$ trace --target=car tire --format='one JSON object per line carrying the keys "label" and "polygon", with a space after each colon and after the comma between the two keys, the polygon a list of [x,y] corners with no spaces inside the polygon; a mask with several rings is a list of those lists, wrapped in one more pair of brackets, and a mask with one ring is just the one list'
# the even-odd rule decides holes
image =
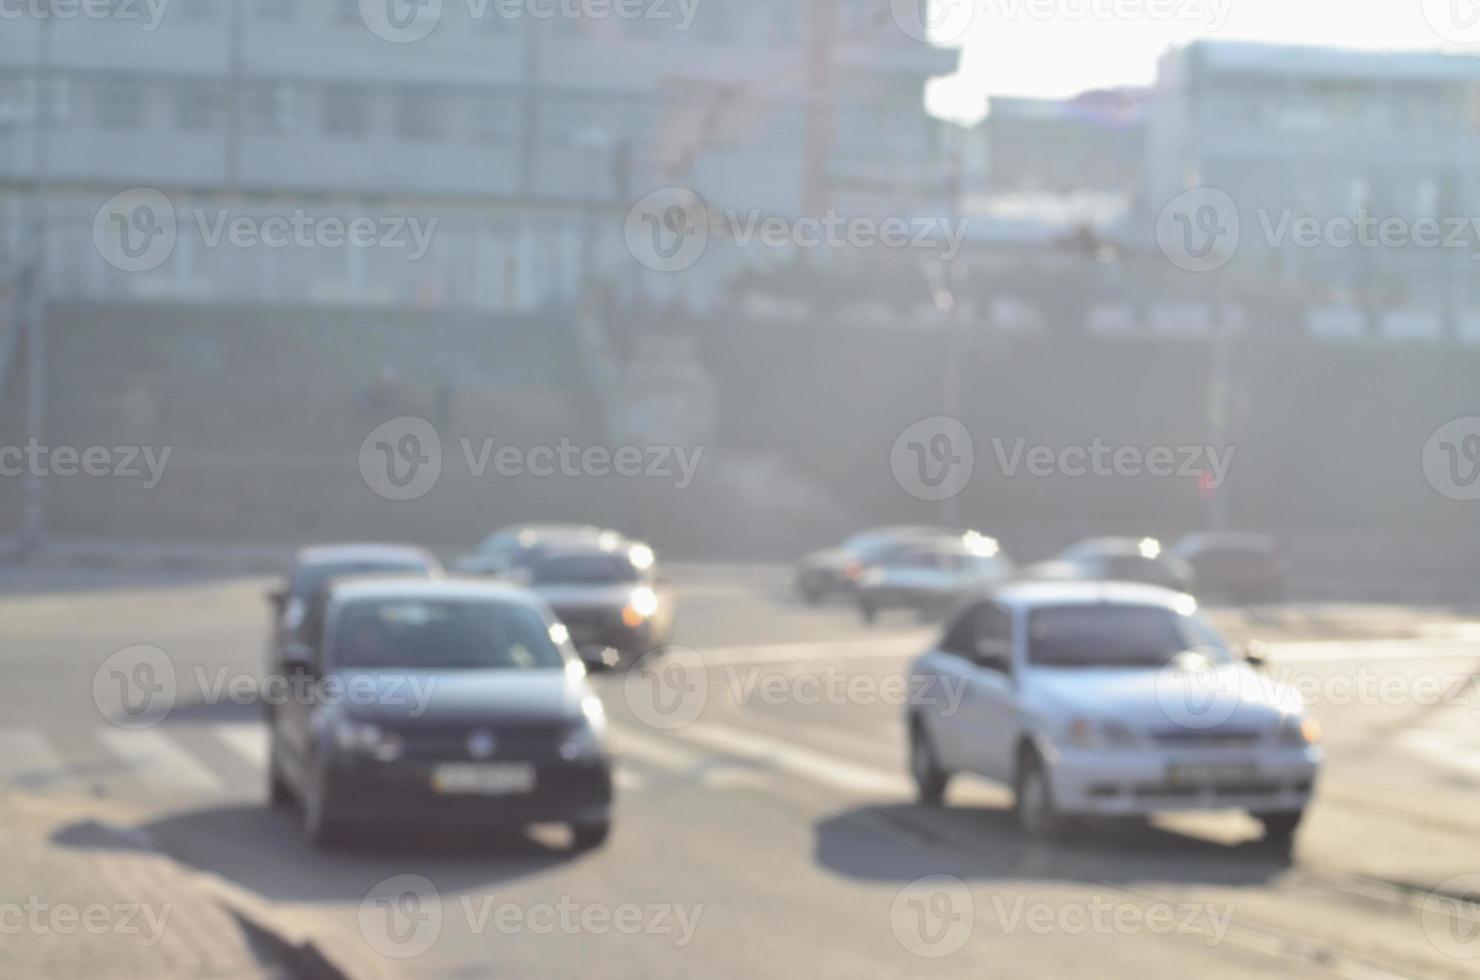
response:
{"label": "car tire", "polygon": [[1296,810],[1254,814],[1264,827],[1264,839],[1271,844],[1290,845],[1304,817],[1304,810]]}
{"label": "car tire", "polygon": [[921,720],[915,719],[909,730],[909,766],[911,775],[916,787],[918,799],[925,804],[938,805],[942,802],[951,777],[950,773],[941,767],[932,741]]}
{"label": "car tire", "polygon": [[1036,751],[1028,749],[1022,753],[1014,783],[1015,793],[1014,810],[1020,830],[1030,838],[1045,839],[1057,836],[1063,830],[1063,821],[1054,802],[1046,767]]}
{"label": "car tire", "polygon": [[334,813],[321,763],[315,762],[303,795],[302,805],[304,834],[310,845],[316,848],[327,849],[338,843],[341,837],[342,828],[339,819]]}
{"label": "car tire", "polygon": [[572,824],[571,829],[575,849],[582,851],[594,849],[603,845],[608,839],[611,829],[611,820],[606,820]]}

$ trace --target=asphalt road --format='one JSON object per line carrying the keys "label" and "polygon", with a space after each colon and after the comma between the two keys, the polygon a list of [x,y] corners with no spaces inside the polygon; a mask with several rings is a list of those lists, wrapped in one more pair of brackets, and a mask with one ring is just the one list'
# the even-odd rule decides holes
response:
{"label": "asphalt road", "polygon": [[[916,805],[904,774],[899,675],[930,632],[904,615],[866,629],[845,606],[808,609],[791,598],[780,570],[676,569],[681,605],[678,641],[703,665],[674,687],[683,697],[653,712],[650,675],[598,677],[620,755],[617,828],[604,849],[576,854],[558,828],[489,839],[401,833],[359,834],[338,851],[320,854],[304,845],[292,812],[265,807],[261,709],[245,691],[260,674],[267,622],[264,579],[131,578],[122,572],[0,577],[0,785],[8,792],[91,799],[112,824],[139,832],[177,860],[255,893],[365,975],[429,977],[865,977],[1220,976],[1466,977],[1480,969],[1480,918],[1443,895],[1480,894],[1480,641],[1480,626],[1447,611],[1325,606],[1215,615],[1238,638],[1273,638],[1271,675],[1308,689],[1327,734],[1328,765],[1292,861],[1261,844],[1255,824],[1236,813],[1078,827],[1065,843],[1033,845],[1014,831],[1006,793],[988,785],[956,784],[944,809]],[[139,644],[165,651],[174,673],[173,709],[160,725],[135,731],[108,724],[94,699],[110,656]]]}

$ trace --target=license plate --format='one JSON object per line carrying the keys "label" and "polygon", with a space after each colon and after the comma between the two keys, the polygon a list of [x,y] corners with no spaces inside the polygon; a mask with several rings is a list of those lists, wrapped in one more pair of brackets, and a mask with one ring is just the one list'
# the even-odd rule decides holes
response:
{"label": "license plate", "polygon": [[1180,785],[1217,785],[1235,783],[1253,780],[1258,776],[1258,767],[1253,763],[1239,763],[1185,764],[1170,764],[1167,770],[1167,779],[1169,783]]}
{"label": "license plate", "polygon": [[491,764],[449,764],[435,767],[432,777],[432,784],[435,791],[442,794],[461,794],[495,796],[528,793],[535,787],[535,771],[533,765],[513,763]]}

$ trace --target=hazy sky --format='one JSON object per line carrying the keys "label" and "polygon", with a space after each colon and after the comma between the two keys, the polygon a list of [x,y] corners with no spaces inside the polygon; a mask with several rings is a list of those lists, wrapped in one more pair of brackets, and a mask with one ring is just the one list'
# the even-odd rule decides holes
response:
{"label": "hazy sky", "polygon": [[[965,49],[960,75],[934,85],[928,101],[934,113],[951,117],[969,117],[980,113],[983,94],[1064,97],[1090,88],[1148,84],[1154,77],[1157,58],[1169,47],[1200,38],[1322,45],[1365,49],[1452,50],[1480,54],[1480,0],[936,0],[954,6],[952,14],[937,10],[945,35],[962,37]],[[1470,38],[1467,45],[1445,38]]]}

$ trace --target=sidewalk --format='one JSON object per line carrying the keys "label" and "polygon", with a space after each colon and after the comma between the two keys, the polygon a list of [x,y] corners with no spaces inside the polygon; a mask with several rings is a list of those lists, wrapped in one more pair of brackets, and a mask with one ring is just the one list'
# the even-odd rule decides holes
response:
{"label": "sidewalk", "polygon": [[249,928],[203,887],[199,877],[120,830],[91,820],[89,803],[13,794],[0,794],[0,824],[6,831],[6,860],[0,864],[0,976],[20,978],[114,978],[152,980],[175,978],[230,978],[234,980],[272,980],[300,975],[302,969],[290,970],[280,943]]}

